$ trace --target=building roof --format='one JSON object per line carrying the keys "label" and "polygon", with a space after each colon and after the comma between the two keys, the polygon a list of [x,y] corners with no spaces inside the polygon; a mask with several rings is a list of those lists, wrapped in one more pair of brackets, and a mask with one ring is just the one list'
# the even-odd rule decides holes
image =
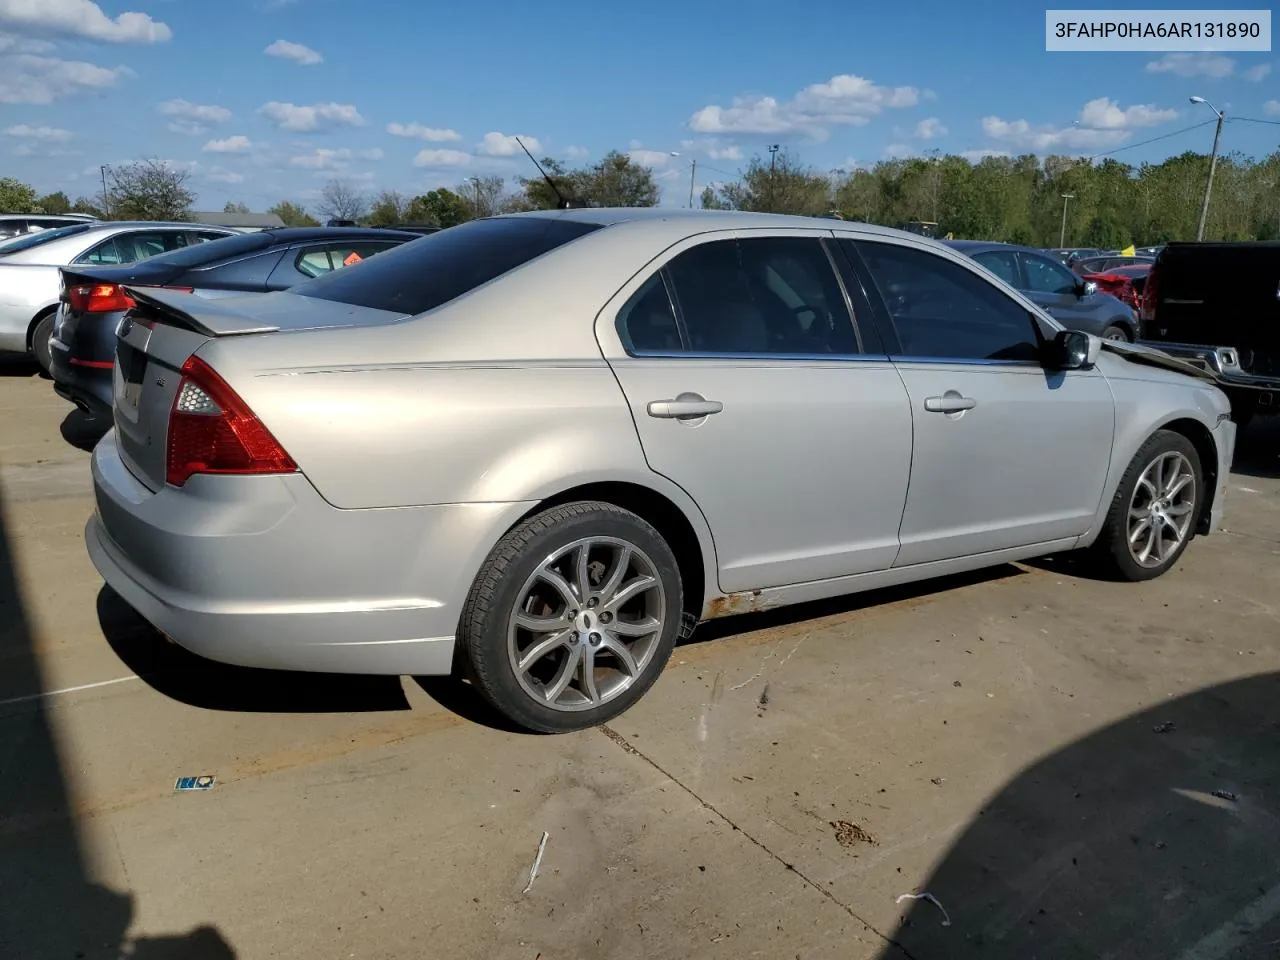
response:
{"label": "building roof", "polygon": [[281,227],[285,225],[282,219],[277,215],[268,213],[248,213],[208,212],[194,211],[190,215],[193,220],[207,224],[236,228],[266,228]]}

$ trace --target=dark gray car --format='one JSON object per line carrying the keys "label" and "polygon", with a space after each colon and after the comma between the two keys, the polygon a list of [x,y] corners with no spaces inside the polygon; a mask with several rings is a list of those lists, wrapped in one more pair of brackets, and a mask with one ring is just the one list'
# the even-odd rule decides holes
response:
{"label": "dark gray car", "polygon": [[944,241],[950,246],[975,260],[1040,306],[1066,328],[1090,333],[1106,339],[1132,341],[1136,339],[1136,319],[1132,310],[1116,297],[1098,291],[1095,284],[1083,280],[1050,254],[1034,248],[987,241]]}

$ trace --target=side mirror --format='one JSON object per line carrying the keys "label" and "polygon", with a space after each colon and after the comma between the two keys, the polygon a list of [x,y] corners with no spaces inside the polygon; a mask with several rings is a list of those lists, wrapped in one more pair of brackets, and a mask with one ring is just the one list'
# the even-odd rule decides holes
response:
{"label": "side mirror", "polygon": [[1097,284],[1093,281],[1083,281],[1077,286],[1078,296],[1082,298],[1090,296],[1097,292]]}
{"label": "side mirror", "polygon": [[1101,350],[1101,339],[1081,331],[1065,330],[1058,333],[1049,346],[1048,366],[1052,370],[1079,370],[1088,369],[1095,365]]}

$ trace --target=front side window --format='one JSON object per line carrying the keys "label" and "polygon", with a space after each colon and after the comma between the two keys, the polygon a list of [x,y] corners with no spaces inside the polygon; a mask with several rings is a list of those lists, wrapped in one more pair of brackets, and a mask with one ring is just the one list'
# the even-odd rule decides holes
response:
{"label": "front side window", "polygon": [[676,256],[667,266],[692,351],[711,354],[847,355],[859,352],[856,337],[845,297],[822,242],[814,237],[761,237],[741,240],[719,240],[701,244]]}
{"label": "front side window", "polygon": [[997,286],[958,263],[923,249],[874,241],[840,241],[853,245],[870,274],[870,287],[879,291],[901,343],[900,356],[927,359],[1034,361],[1039,358],[1039,332],[1030,314]]}
{"label": "front side window", "polygon": [[1022,256],[1028,290],[1039,293],[1064,295],[1075,293],[1077,278],[1071,271],[1047,258],[1024,254]]}

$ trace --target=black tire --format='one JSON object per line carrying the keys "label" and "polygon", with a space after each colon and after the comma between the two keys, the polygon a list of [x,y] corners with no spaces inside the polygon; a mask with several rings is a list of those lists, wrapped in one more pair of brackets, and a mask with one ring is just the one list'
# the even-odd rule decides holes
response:
{"label": "black tire", "polygon": [[1102,333],[1102,338],[1108,340],[1117,340],[1125,342],[1132,342],[1132,338],[1127,330],[1124,326],[1113,323],[1106,327]]}
{"label": "black tire", "polygon": [[[648,691],[664,668],[677,639],[683,606],[681,578],[674,553],[656,529],[633,513],[605,502],[581,501],[550,508],[518,524],[497,543],[479,571],[463,608],[458,638],[465,674],[485,700],[511,721],[528,730],[543,733],[565,733],[597,726],[625,712]],[[662,624],[653,641],[647,661],[628,687],[599,705],[571,711],[552,707],[524,689],[508,651],[509,626],[522,590],[544,561],[560,549],[588,537],[614,538],[632,545],[647,555],[661,587]]]}
{"label": "black tire", "polygon": [[[1093,553],[1103,572],[1117,579],[1137,582],[1153,579],[1165,573],[1176,564],[1188,544],[1195,536],[1196,518],[1203,506],[1203,498],[1206,494],[1200,458],[1193,444],[1182,434],[1160,429],[1146,441],[1134,457],[1119,484],[1098,538],[1093,545]],[[1164,561],[1154,566],[1144,566],[1135,559],[1129,548],[1129,513],[1139,481],[1144,471],[1159,457],[1175,452],[1183,455],[1189,463],[1194,479],[1194,490],[1190,524],[1181,542]]]}
{"label": "black tire", "polygon": [[38,320],[32,332],[31,352],[44,377],[51,377],[52,350],[50,340],[52,336],[55,319],[55,313],[51,311]]}

